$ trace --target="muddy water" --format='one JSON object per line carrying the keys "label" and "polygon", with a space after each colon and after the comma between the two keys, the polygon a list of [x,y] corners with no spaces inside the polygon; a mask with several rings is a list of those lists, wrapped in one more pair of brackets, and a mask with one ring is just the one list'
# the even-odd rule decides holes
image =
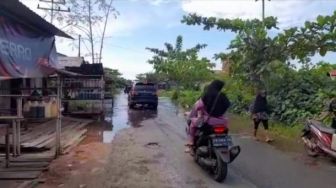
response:
{"label": "muddy water", "polygon": [[137,128],[142,126],[142,122],[148,119],[155,119],[157,116],[157,111],[152,110],[141,107],[138,108],[133,110],[129,109],[128,106],[127,96],[124,94],[119,94],[115,99],[113,112],[110,116],[105,119],[109,121],[113,130],[109,130],[103,131],[103,142],[106,143],[111,143],[111,142],[116,134],[121,130],[125,128],[132,127]]}

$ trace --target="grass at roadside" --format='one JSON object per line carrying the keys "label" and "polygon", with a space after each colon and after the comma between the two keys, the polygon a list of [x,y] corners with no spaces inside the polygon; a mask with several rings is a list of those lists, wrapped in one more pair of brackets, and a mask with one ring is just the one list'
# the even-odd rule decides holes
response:
{"label": "grass at roadside", "polygon": [[[284,151],[295,152],[301,152],[303,147],[301,141],[300,137],[302,128],[302,125],[298,125],[290,126],[280,123],[270,121],[270,135],[276,140],[272,144],[277,148]],[[246,115],[229,114],[230,128],[231,133],[237,133],[245,135],[252,135],[253,131],[253,127],[252,120]],[[176,91],[169,90],[171,91],[161,91],[160,96],[168,97],[174,100],[178,103],[185,108],[190,108],[200,95],[200,92],[194,91],[180,91],[177,95]],[[260,138],[263,140],[264,134],[262,125],[261,125],[258,133]]]}
{"label": "grass at roadside", "polygon": [[159,93],[160,97],[167,97],[171,98],[174,91],[172,90],[160,90]]}
{"label": "grass at roadside", "polygon": [[[302,128],[300,125],[290,126],[275,122],[270,121],[270,125],[270,129],[269,129],[271,136],[275,141],[271,144],[275,147],[283,151],[290,152],[302,152],[303,147],[301,141],[300,137]],[[254,127],[252,121],[249,117],[235,114],[229,114],[230,128],[231,132],[249,136],[252,136]],[[265,139],[264,130],[261,124],[258,133],[258,137],[261,141]]]}
{"label": "grass at roadside", "polygon": [[175,90],[167,90],[169,91],[162,90],[164,91],[160,91],[160,96],[167,97],[168,97],[174,100],[185,109],[189,109],[200,97],[201,96],[201,92],[200,91],[186,90],[177,91]]}

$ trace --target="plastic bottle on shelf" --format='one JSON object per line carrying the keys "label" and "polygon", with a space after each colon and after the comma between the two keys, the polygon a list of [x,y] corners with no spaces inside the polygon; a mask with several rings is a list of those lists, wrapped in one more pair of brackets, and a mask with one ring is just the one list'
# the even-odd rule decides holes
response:
{"label": "plastic bottle on shelf", "polygon": [[24,117],[28,117],[30,112],[31,101],[26,101],[23,106],[23,115]]}
{"label": "plastic bottle on shelf", "polygon": [[45,108],[43,102],[44,101],[39,101],[37,107],[37,118],[44,118],[45,116]]}
{"label": "plastic bottle on shelf", "polygon": [[31,104],[31,102],[30,101],[26,101],[23,106],[23,111],[25,112],[29,112]]}
{"label": "plastic bottle on shelf", "polygon": [[53,116],[54,118],[57,117],[58,113],[57,110],[58,106],[57,108],[57,103],[55,98],[53,98],[51,104],[50,113],[52,118]]}
{"label": "plastic bottle on shelf", "polygon": [[45,118],[50,118],[51,116],[51,101],[49,100],[48,102],[44,101],[43,103],[44,107],[44,110]]}
{"label": "plastic bottle on shelf", "polygon": [[38,116],[38,109],[37,111],[38,102],[36,101],[32,101],[30,107],[30,117],[33,118],[37,118]]}

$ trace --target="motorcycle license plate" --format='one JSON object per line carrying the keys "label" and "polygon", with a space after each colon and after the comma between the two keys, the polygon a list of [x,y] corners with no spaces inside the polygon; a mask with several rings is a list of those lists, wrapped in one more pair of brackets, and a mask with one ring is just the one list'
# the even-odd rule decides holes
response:
{"label": "motorcycle license plate", "polygon": [[225,147],[230,145],[231,141],[231,137],[227,136],[220,136],[222,137],[218,137],[212,138],[212,143],[214,147]]}
{"label": "motorcycle license plate", "polygon": [[331,149],[335,150],[336,152],[336,134],[333,134],[332,138]]}

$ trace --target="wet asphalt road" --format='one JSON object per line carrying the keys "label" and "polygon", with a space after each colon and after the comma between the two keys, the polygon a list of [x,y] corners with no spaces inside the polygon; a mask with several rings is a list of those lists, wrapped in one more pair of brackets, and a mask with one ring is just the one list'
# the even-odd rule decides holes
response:
{"label": "wet asphalt road", "polygon": [[159,107],[157,112],[145,109],[129,110],[127,106],[127,99],[125,95],[121,94],[116,99],[112,121],[114,126],[113,131],[104,133],[104,140],[109,143],[118,131],[124,128],[135,128],[143,126],[152,126],[156,129],[154,134],[159,134],[161,144],[166,146],[166,161],[174,171],[175,175],[182,181],[196,181],[201,180],[199,187],[231,187],[248,188],[252,187],[269,188],[315,188],[319,187],[328,188],[336,188],[336,165],[331,163],[322,163],[318,165],[310,165],[313,159],[297,157],[301,155],[284,153],[266,144],[254,141],[250,137],[239,135],[233,135],[234,143],[240,145],[242,149],[240,156],[229,166],[228,176],[225,182],[220,184],[211,179],[206,172],[196,165],[191,157],[184,153],[184,144],[186,139],[185,130],[185,119],[179,109],[167,98],[160,98]]}

